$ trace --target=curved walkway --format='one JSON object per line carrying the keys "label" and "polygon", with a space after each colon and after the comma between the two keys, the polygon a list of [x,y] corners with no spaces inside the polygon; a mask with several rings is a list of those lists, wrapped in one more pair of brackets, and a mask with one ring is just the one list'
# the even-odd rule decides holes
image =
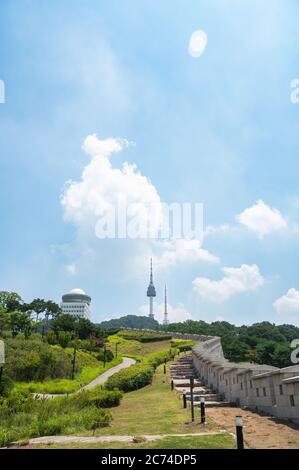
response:
{"label": "curved walkway", "polygon": [[90,383],[82,387],[78,390],[69,394],[51,394],[35,393],[34,396],[38,398],[49,399],[57,397],[61,397],[69,395],[73,395],[85,390],[88,390],[98,385],[104,384],[108,379],[110,377],[121,370],[135,364],[137,362],[133,359],[125,357],[122,358],[122,363],[115,366],[109,369],[97,377]]}

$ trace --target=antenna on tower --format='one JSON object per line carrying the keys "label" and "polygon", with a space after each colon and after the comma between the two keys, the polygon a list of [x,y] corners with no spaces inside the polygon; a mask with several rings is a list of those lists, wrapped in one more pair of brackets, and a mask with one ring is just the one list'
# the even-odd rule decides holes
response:
{"label": "antenna on tower", "polygon": [[165,291],[164,308],[164,314],[163,325],[168,325],[169,323],[168,317],[167,304],[167,288],[165,283]]}

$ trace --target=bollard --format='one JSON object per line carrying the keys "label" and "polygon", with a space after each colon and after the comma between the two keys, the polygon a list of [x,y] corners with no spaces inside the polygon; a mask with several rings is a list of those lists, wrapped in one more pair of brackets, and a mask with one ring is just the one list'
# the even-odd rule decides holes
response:
{"label": "bollard", "polygon": [[243,420],[242,416],[236,416],[236,431],[237,445],[237,449],[244,449],[243,429]]}
{"label": "bollard", "polygon": [[190,398],[191,414],[191,419],[193,423],[194,421],[194,404],[193,395],[194,379],[193,377],[190,377]]}
{"label": "bollard", "polygon": [[187,403],[186,394],[184,391],[183,396],[183,406],[185,410],[187,407]]}
{"label": "bollard", "polygon": [[205,398],[203,397],[201,397],[200,402],[201,419],[201,424],[205,424]]}
{"label": "bollard", "polygon": [[171,389],[173,392],[174,388],[174,382],[172,378],[171,383]]}
{"label": "bollard", "polygon": [[166,364],[164,364],[164,374],[166,374]]}

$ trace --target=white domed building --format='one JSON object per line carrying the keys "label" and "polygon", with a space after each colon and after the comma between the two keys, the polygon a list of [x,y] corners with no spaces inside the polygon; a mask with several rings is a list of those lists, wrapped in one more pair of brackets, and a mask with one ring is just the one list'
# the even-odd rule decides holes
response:
{"label": "white domed building", "polygon": [[76,315],[90,320],[91,316],[91,310],[90,305],[91,301],[91,297],[86,294],[82,289],[78,288],[74,288],[68,293],[63,295],[61,304],[60,304],[63,315],[64,314]]}

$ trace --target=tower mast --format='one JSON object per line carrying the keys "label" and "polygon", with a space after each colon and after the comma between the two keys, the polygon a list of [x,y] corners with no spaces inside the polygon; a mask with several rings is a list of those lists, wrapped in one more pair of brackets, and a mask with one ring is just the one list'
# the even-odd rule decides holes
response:
{"label": "tower mast", "polygon": [[163,325],[168,325],[169,323],[168,317],[167,304],[167,289],[165,284],[165,292],[164,309],[164,314]]}

